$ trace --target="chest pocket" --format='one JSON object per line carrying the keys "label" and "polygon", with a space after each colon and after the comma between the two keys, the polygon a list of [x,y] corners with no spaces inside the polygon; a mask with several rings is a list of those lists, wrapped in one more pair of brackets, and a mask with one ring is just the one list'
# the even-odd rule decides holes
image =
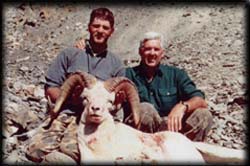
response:
{"label": "chest pocket", "polygon": [[177,96],[178,98],[177,90],[176,88],[172,88],[170,89],[158,89],[158,93],[161,101],[163,104],[163,105],[168,104],[172,105],[177,103]]}

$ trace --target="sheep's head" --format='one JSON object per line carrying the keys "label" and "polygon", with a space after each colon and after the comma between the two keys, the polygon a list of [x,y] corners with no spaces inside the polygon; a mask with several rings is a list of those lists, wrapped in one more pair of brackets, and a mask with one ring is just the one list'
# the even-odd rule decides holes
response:
{"label": "sheep's head", "polygon": [[114,92],[110,93],[104,86],[103,82],[98,82],[91,88],[85,88],[81,96],[83,99],[83,104],[85,107],[84,111],[85,117],[84,115],[85,121],[85,122],[89,123],[96,123],[98,124],[107,119],[113,118],[109,112],[113,110],[114,106],[115,97],[115,93]]}
{"label": "sheep's head", "polygon": [[[91,121],[96,122],[102,121],[105,117],[110,116],[109,111],[116,106],[124,100],[119,100],[115,99],[120,92],[125,95],[123,99],[128,101],[134,118],[135,127],[139,128],[140,120],[138,115],[139,107],[139,97],[136,88],[132,82],[128,79],[124,77],[117,77],[109,79],[104,82],[99,81],[93,76],[85,72],[77,72],[72,74],[71,74],[61,87],[61,94],[57,100],[54,110],[51,110],[57,115],[63,103],[68,97],[72,92],[74,88],[78,85],[82,86],[82,91],[80,96],[83,97],[83,104],[86,104],[87,113],[91,115]],[[100,109],[100,111],[95,111],[97,109],[94,107],[98,107],[98,110]],[[52,117],[53,120],[56,117]]]}

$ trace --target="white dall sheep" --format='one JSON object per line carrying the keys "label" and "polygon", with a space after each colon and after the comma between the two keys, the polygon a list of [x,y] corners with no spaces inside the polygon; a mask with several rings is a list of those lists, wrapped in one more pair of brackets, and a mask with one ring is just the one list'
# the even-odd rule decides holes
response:
{"label": "white dall sheep", "polygon": [[[112,111],[116,101],[116,93],[123,90],[131,107],[136,126],[139,126],[140,121],[138,117],[139,106],[139,97],[133,84],[127,79],[122,77],[110,79],[104,82],[98,81],[92,76],[85,73],[76,73],[71,76],[70,88],[66,90],[67,92],[79,82],[84,86],[81,96],[85,105],[78,128],[78,144],[80,152],[81,163],[89,163],[108,162],[114,164],[135,162],[136,163],[173,163],[185,163],[189,162],[193,163],[216,162],[244,162],[244,150],[235,150],[199,142],[193,142],[183,135],[175,132],[165,131],[152,134],[142,132],[136,129],[122,123],[114,122],[110,111]],[[67,95],[60,95],[65,97],[62,97],[57,102],[56,107],[60,108]],[[72,81],[72,77],[76,81]],[[55,113],[60,109],[56,109]]]}

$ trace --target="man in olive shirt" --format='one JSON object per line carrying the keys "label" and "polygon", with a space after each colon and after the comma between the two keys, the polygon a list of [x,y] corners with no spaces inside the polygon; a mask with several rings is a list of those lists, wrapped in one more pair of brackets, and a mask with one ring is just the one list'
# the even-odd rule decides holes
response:
{"label": "man in olive shirt", "polygon": [[134,82],[138,89],[138,91],[142,105],[141,115],[142,121],[142,126],[141,130],[147,132],[154,132],[162,130],[166,130],[183,133],[192,140],[202,141],[211,127],[212,121],[212,114],[206,109],[207,105],[204,94],[201,90],[197,89],[193,81],[189,77],[185,71],[171,66],[159,64],[164,56],[163,38],[161,34],[154,32],[148,32],[141,41],[139,51],[141,58],[141,63],[135,67],[126,69],[126,76]]}

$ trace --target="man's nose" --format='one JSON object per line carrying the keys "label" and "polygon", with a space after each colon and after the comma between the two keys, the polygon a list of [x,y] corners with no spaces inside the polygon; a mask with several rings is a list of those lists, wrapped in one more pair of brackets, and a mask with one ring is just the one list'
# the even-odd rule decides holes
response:
{"label": "man's nose", "polygon": [[157,55],[155,50],[153,49],[150,50],[150,55]]}
{"label": "man's nose", "polygon": [[104,30],[105,29],[101,26],[97,29],[99,33],[102,33]]}

